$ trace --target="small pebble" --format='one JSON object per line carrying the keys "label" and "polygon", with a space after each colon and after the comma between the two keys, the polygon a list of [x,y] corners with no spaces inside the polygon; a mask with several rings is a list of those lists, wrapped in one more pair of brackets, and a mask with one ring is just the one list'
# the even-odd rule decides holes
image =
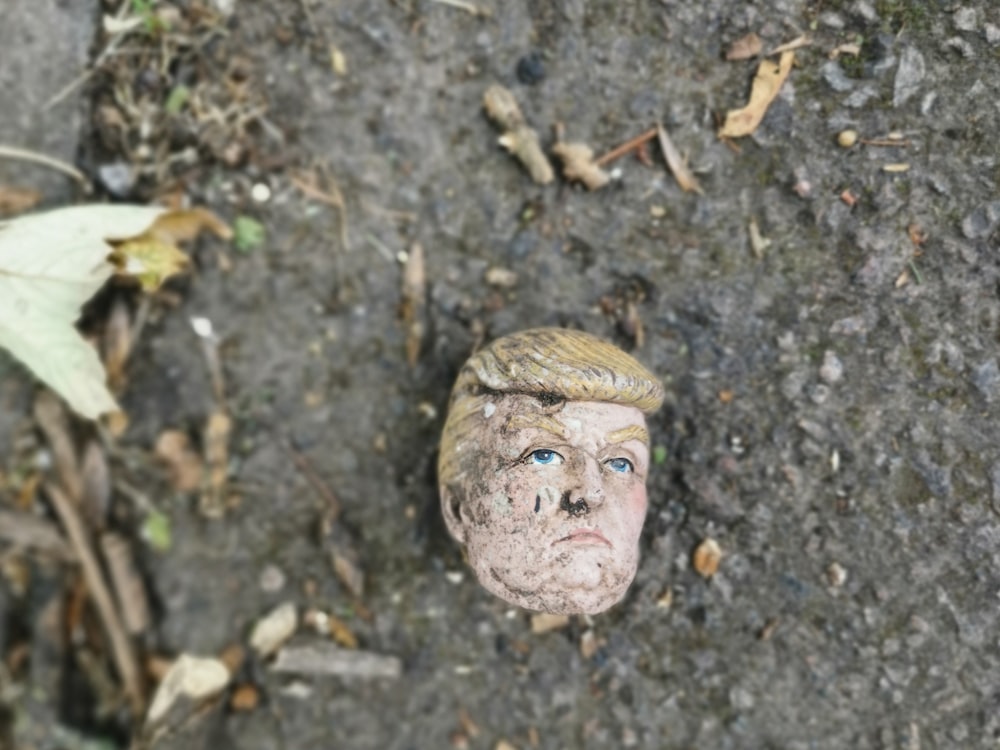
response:
{"label": "small pebble", "polygon": [[268,564],[261,572],[259,578],[259,585],[262,591],[269,593],[274,593],[281,590],[285,585],[287,581],[287,577],[281,569],[272,564]]}
{"label": "small pebble", "polygon": [[250,644],[259,657],[264,658],[274,653],[289,639],[298,627],[298,613],[294,602],[286,602],[275,609],[259,621],[254,628],[250,638]]}
{"label": "small pebble", "polygon": [[539,613],[531,616],[531,629],[533,634],[542,634],[554,630],[563,628],[569,625],[570,620],[567,615],[561,615],[545,613]]}
{"label": "small pebble", "polygon": [[268,185],[261,183],[255,183],[251,189],[251,198],[257,203],[266,203],[271,197],[271,190]]}
{"label": "small pebble", "polygon": [[837,137],[837,141],[839,146],[846,149],[854,146],[858,140],[858,134],[856,130],[851,129],[847,129],[840,132]]}
{"label": "small pebble", "polygon": [[532,52],[519,59],[516,66],[516,75],[520,83],[527,85],[535,85],[541,82],[545,78],[546,74],[545,68],[540,54],[536,52]]}
{"label": "small pebble", "polygon": [[696,571],[704,578],[710,578],[717,573],[721,561],[722,551],[718,543],[713,538],[706,538],[699,544],[694,553],[693,560],[693,565]]}
{"label": "small pebble", "polygon": [[832,588],[840,588],[846,582],[847,576],[847,571],[838,562],[834,562],[827,568],[826,575],[827,581]]}
{"label": "small pebble", "polygon": [[830,384],[834,384],[838,382],[842,379],[844,371],[843,363],[837,355],[831,350],[824,351],[823,363],[819,370],[819,375],[821,379]]}

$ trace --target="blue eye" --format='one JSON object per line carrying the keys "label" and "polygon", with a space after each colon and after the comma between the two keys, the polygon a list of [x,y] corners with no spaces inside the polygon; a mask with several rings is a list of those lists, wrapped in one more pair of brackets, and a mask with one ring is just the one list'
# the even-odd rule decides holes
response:
{"label": "blue eye", "polygon": [[543,449],[538,449],[529,454],[527,462],[542,465],[557,465],[563,463],[563,457],[554,451]]}
{"label": "blue eye", "polygon": [[606,461],[605,463],[612,471],[622,473],[629,473],[634,472],[634,466],[630,460],[623,458],[614,458]]}

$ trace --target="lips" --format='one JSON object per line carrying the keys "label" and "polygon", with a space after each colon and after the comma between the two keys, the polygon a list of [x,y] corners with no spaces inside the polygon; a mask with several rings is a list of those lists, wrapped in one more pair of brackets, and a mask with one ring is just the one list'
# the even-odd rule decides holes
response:
{"label": "lips", "polygon": [[614,545],[597,529],[588,529],[580,528],[572,531],[566,536],[556,540],[553,545],[559,544],[563,542],[581,545],[603,545],[610,548]]}

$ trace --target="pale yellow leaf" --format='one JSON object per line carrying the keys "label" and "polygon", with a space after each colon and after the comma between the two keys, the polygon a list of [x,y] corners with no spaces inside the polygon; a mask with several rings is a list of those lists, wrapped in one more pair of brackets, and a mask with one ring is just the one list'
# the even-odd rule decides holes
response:
{"label": "pale yellow leaf", "polygon": [[782,52],[779,63],[768,60],[762,61],[752,84],[749,103],[741,109],[728,111],[724,125],[718,133],[720,138],[734,138],[751,134],[757,129],[771,103],[775,98],[788,75],[794,61],[794,51]]}

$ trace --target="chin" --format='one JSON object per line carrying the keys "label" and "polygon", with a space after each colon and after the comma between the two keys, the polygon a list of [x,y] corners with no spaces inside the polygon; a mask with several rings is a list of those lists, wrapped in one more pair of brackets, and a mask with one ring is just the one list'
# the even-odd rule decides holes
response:
{"label": "chin", "polygon": [[595,615],[608,610],[623,599],[632,581],[629,575],[626,585],[615,587],[597,582],[597,585],[581,586],[579,580],[571,583],[553,582],[542,590],[530,591],[519,590],[500,585],[493,581],[493,586],[484,584],[492,593],[508,602],[529,610],[562,615]]}

